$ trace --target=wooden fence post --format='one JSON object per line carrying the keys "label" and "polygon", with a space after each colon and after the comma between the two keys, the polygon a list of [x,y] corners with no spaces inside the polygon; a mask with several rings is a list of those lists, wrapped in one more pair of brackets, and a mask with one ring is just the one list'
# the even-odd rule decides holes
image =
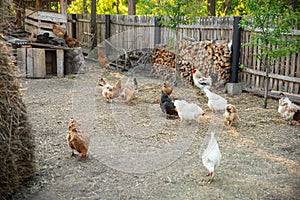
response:
{"label": "wooden fence post", "polygon": [[155,28],[154,32],[155,30],[154,35],[154,45],[162,43],[161,42],[161,25],[160,20],[161,22],[161,17],[159,16],[155,16]]}
{"label": "wooden fence post", "polygon": [[[105,15],[105,39],[107,40],[109,39],[111,35],[110,31],[111,31],[110,15],[106,14],[108,15]],[[110,48],[109,44],[105,43],[105,53],[107,57],[110,53]]]}
{"label": "wooden fence post", "polygon": [[239,59],[240,57],[240,48],[241,44],[240,35],[241,31],[239,27],[239,23],[241,19],[241,17],[239,16],[235,16],[237,17],[234,17],[233,27],[233,31],[232,48],[232,56],[231,75],[231,83],[237,83],[238,81]]}
{"label": "wooden fence post", "polygon": [[76,23],[77,19],[76,14],[72,14],[71,17],[71,22],[72,26],[71,24],[72,37],[75,38],[76,38]]}

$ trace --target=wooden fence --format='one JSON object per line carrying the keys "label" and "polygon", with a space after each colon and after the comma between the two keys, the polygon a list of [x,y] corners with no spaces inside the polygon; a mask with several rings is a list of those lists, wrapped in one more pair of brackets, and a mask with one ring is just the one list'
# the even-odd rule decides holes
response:
{"label": "wooden fence", "polygon": [[[110,23],[110,30],[106,29],[107,18],[103,15],[97,15],[96,19],[97,27],[97,38],[98,44],[100,44],[107,39],[117,48],[130,49],[153,48],[155,44],[155,23],[155,16],[149,16],[110,15],[109,25]],[[188,25],[180,25],[179,29],[181,38],[189,38],[197,41],[206,40],[231,40],[233,31],[232,29],[233,17],[203,17],[198,19],[195,23]],[[76,22],[76,36],[80,41],[84,35],[83,33],[90,33],[90,14],[77,14],[74,21]],[[170,43],[175,37],[175,32],[170,29],[162,26],[159,31],[160,33],[160,43]],[[72,28],[72,17],[70,14],[68,17],[69,24],[68,25],[68,30],[69,34],[74,34]],[[106,37],[106,31],[110,31],[109,37]]]}
{"label": "wooden fence", "polygon": [[[155,17],[151,16],[110,15],[109,19],[104,15],[97,15],[97,38],[99,46],[107,39],[115,48],[122,48],[127,50],[134,49],[153,48],[156,41],[157,34],[159,33],[160,43],[169,44],[175,39],[175,32],[165,27],[161,27],[157,33],[155,23]],[[200,17],[194,23],[187,25],[180,25],[180,39],[195,40],[195,41],[208,40],[225,40],[229,41],[233,39],[233,17]],[[276,91],[291,93],[296,94],[300,94],[300,56],[298,52],[289,56],[280,58],[277,62],[272,65],[270,71],[270,89]],[[245,67],[239,75],[239,81],[244,83],[253,91],[262,91],[264,87],[265,70],[263,66],[254,58],[254,54],[258,53],[257,48],[251,47],[241,47],[240,52],[240,58],[239,63]],[[76,30],[72,29],[72,15],[68,16],[69,21],[68,30],[69,34],[75,34],[80,41],[85,34],[90,32],[90,15],[77,14],[73,23],[76,23]],[[240,43],[248,43],[251,39],[251,32],[245,30],[241,30],[241,34]],[[109,23],[109,30],[107,30],[107,23]],[[109,31],[109,35],[107,37],[107,31]]]}
{"label": "wooden fence", "polygon": [[[269,69],[269,87],[271,91],[277,91],[291,93],[296,94],[300,94],[300,57],[299,53],[295,53],[288,56],[280,57],[279,60],[272,64]],[[247,47],[241,47],[240,56],[240,62],[243,66],[242,74],[241,72],[240,77],[240,81],[246,84],[248,89],[253,90],[262,91],[265,86],[265,66],[255,59],[254,54],[259,53],[257,47],[251,46]],[[250,41],[252,33],[248,30],[241,30],[241,42],[246,43]],[[300,34],[299,34],[293,37],[300,37]],[[269,47],[272,48],[277,48],[275,47]]]}

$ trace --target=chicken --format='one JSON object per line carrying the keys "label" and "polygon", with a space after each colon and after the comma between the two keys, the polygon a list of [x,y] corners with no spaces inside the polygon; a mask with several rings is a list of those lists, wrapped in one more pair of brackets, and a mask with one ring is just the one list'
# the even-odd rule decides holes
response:
{"label": "chicken", "polygon": [[171,83],[167,81],[165,81],[162,87],[162,90],[165,94],[170,95],[172,92],[173,91],[173,87]]}
{"label": "chicken", "polygon": [[38,34],[37,37],[37,42],[40,43],[48,44],[51,39],[50,36],[51,35],[47,32],[46,32],[42,34]]}
{"label": "chicken", "polygon": [[103,50],[99,49],[98,50],[98,60],[100,67],[103,67],[108,68],[109,66],[109,60],[105,55]]}
{"label": "chicken", "polygon": [[202,75],[201,72],[194,67],[193,66],[192,71],[194,84],[202,91],[204,91],[204,88],[210,89],[212,85],[212,81],[211,77],[209,77],[207,78]]}
{"label": "chicken", "polygon": [[64,37],[66,33],[66,29],[65,28],[61,28],[57,26],[54,24],[52,26],[52,30],[55,35],[59,37]]}
{"label": "chicken", "polygon": [[63,35],[65,41],[67,44],[69,48],[71,48],[75,47],[79,45],[79,41],[74,38],[69,37],[66,33],[64,36]]}
{"label": "chicken", "polygon": [[291,102],[287,96],[286,96],[282,93],[280,93],[280,97],[281,97],[279,100],[278,112],[284,117],[284,114],[286,110],[285,111],[286,106],[291,104]]}
{"label": "chicken", "polygon": [[225,113],[222,115],[224,116],[224,120],[225,124],[229,126],[230,128],[232,124],[237,118],[238,120],[238,114],[237,110],[235,106],[231,104],[229,104],[226,106]]}
{"label": "chicken", "polygon": [[127,81],[123,88],[123,89],[120,96],[124,99],[126,104],[129,104],[132,100],[136,98],[138,96],[136,96],[138,92],[138,87],[136,78],[134,78],[132,82],[129,78]]}
{"label": "chicken", "polygon": [[174,104],[167,94],[163,91],[162,90],[161,95],[160,107],[162,111],[162,112],[166,114],[168,119],[169,118],[172,116],[178,116],[178,113]]}
{"label": "chicken", "polygon": [[80,124],[73,118],[71,118],[69,122],[69,130],[66,138],[67,140],[67,142],[72,151],[72,157],[74,154],[74,150],[82,154],[82,159],[86,159],[86,155],[87,155],[90,138],[89,134],[81,130],[80,129]]}
{"label": "chicken", "polygon": [[214,112],[220,111],[224,111],[226,107],[227,103],[227,100],[219,95],[216,94],[210,91],[209,89],[205,88],[204,87],[204,91],[206,95],[208,98],[208,104],[207,104],[210,109]]}
{"label": "chicken", "polygon": [[219,166],[221,161],[221,154],[218,143],[215,137],[215,133],[213,131],[211,134],[211,137],[207,146],[207,147],[202,154],[202,162],[209,172],[209,176],[210,176],[209,182],[212,182],[216,172],[216,170]]}
{"label": "chicken", "polygon": [[285,111],[283,115],[283,116],[290,126],[291,124],[292,126],[292,120],[297,121],[300,125],[300,108],[296,105],[294,103],[290,103],[285,106]]}
{"label": "chicken", "polygon": [[122,88],[121,84],[121,80],[118,80],[114,86],[111,85],[107,83],[106,82],[103,78],[101,78],[98,84],[102,89],[102,95],[106,98],[107,102],[112,102],[114,98],[116,98],[120,96]]}
{"label": "chicken", "polygon": [[36,42],[37,42],[37,36],[33,31],[29,37],[29,41],[33,43]]}
{"label": "chicken", "polygon": [[174,104],[178,113],[178,115],[182,122],[184,120],[189,121],[196,120],[198,123],[200,120],[200,116],[203,115],[204,115],[204,111],[198,105],[191,103],[186,102],[188,101],[182,100],[175,100]]}

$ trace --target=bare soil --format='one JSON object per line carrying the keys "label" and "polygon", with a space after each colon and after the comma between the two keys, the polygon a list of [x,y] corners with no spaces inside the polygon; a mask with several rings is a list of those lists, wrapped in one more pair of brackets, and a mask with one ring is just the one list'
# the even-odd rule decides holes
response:
{"label": "bare soil", "polygon": [[[167,120],[160,110],[157,100],[160,96],[160,88],[163,80],[152,78],[149,74],[125,73],[120,73],[99,68],[97,63],[87,62],[87,70],[85,74],[71,75],[64,78],[38,79],[29,79],[24,82],[24,100],[27,106],[36,141],[36,159],[38,170],[33,179],[24,184],[11,199],[150,199],[300,199],[300,125],[289,126],[277,112],[278,101],[269,99],[267,109],[261,108],[262,98],[246,93],[236,96],[232,96],[216,91],[237,107],[239,114],[239,120],[234,123],[232,128],[223,127],[222,114],[212,114],[206,104],[206,97],[198,94],[197,89],[182,85],[174,88],[173,98],[182,99],[198,104],[206,111],[199,124],[195,122],[182,122],[178,119]],[[121,99],[116,99],[112,104],[106,103],[97,84],[99,77],[105,77],[108,81],[113,82],[120,78],[132,77],[137,76],[139,87],[138,98],[129,105],[125,105]],[[82,123],[83,128],[90,133],[91,137],[90,149],[86,161],[81,160],[79,154],[72,158],[66,140],[69,118],[73,116]],[[222,156],[221,166],[217,169],[215,179],[211,184],[207,183],[207,171],[203,165],[199,156],[206,147],[210,131],[216,131]]]}

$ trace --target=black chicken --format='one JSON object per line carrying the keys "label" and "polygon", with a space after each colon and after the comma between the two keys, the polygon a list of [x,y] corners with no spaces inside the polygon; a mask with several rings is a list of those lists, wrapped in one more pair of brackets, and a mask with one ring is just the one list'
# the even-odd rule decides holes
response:
{"label": "black chicken", "polygon": [[169,118],[173,116],[174,118],[174,116],[178,116],[178,113],[174,104],[167,94],[162,91],[161,95],[161,99],[160,106],[163,113],[167,114],[167,118]]}

